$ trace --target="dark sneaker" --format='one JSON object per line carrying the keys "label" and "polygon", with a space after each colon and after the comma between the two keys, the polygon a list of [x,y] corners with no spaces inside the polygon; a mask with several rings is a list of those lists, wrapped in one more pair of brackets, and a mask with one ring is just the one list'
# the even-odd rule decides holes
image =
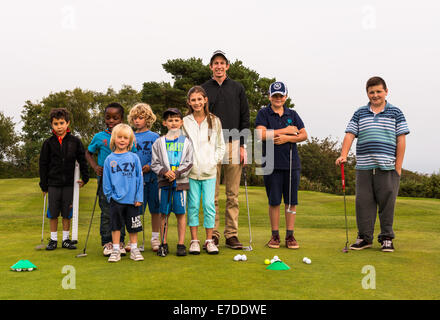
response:
{"label": "dark sneaker", "polygon": [[241,250],[243,247],[243,245],[241,244],[236,236],[233,236],[233,237],[226,239],[226,246],[229,248],[237,250]]}
{"label": "dark sneaker", "polygon": [[182,244],[178,244],[177,247],[177,251],[176,255],[179,256],[185,256],[187,255],[186,250],[186,246]]}
{"label": "dark sneaker", "polygon": [[165,257],[169,252],[168,248],[168,244],[163,244],[159,245],[159,250],[158,248],[157,254],[158,256]]}
{"label": "dark sneaker", "polygon": [[270,248],[273,248],[278,249],[280,246],[280,240],[279,236],[275,235],[272,235],[272,236],[268,243],[267,242],[267,246]]}
{"label": "dark sneaker", "polygon": [[62,248],[70,249],[72,250],[77,249],[77,248],[71,240],[67,239],[62,242]]}
{"label": "dark sneaker", "polygon": [[57,241],[55,240],[50,240],[46,248],[46,250],[55,250],[57,247]]}
{"label": "dark sneaker", "polygon": [[372,243],[369,243],[363,239],[359,238],[357,238],[355,243],[349,246],[351,247],[348,247],[352,250],[362,250],[367,248],[371,248],[372,247]]}
{"label": "dark sneaker", "polygon": [[394,252],[394,248],[393,243],[391,239],[384,239],[382,242],[382,246],[381,251],[384,252]]}
{"label": "dark sneaker", "polygon": [[285,238],[286,247],[290,249],[298,249],[299,247],[299,245],[293,235],[291,235]]}

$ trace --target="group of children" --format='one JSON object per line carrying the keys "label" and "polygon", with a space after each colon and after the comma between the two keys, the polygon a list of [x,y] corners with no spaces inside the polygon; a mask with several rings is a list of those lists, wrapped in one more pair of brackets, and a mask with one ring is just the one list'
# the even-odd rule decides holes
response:
{"label": "group of children", "polygon": [[[218,254],[218,249],[212,239],[215,217],[214,197],[217,165],[224,156],[225,146],[220,119],[209,112],[207,95],[202,87],[196,85],[188,93],[188,114],[184,117],[177,108],[170,108],[163,113],[163,124],[167,129],[167,133],[161,137],[150,130],[156,118],[150,106],[144,103],[137,104],[131,109],[127,118],[130,125],[123,123],[124,109],[119,103],[112,103],[106,106],[104,114],[106,129],[96,134],[86,150],[79,139],[69,134],[69,114],[66,109],[60,108],[51,110],[50,120],[54,135],[44,142],[40,157],[40,185],[43,192],[49,191],[49,208],[51,223],[51,239],[46,249],[51,251],[57,247],[57,226],[59,213],[63,218],[63,248],[76,249],[69,239],[69,234],[73,188],[73,176],[75,161],[79,162],[82,180],[77,182],[81,187],[89,181],[88,164],[92,167],[98,177],[98,187],[97,194],[101,211],[100,235],[104,255],[109,257],[108,262],[118,262],[129,250],[131,260],[140,261],[144,259],[137,245],[137,234],[143,230],[141,216],[148,206],[151,216],[152,233],[151,244],[152,250],[163,256],[168,255],[167,234],[167,225],[169,213],[174,212],[177,218],[178,239],[177,256],[185,256],[187,252],[184,244],[186,225],[186,215],[188,207],[188,222],[191,232],[190,254],[200,254],[200,246],[197,233],[200,202],[203,198],[204,225],[206,232],[206,240],[203,246],[209,254]],[[129,235],[129,243],[125,246],[125,229]],[[71,139],[75,144],[75,148],[69,146]],[[97,162],[93,156],[97,154]]]}
{"label": "group of children", "polygon": [[[162,114],[163,126],[167,128],[167,133],[161,137],[150,130],[156,118],[150,106],[144,103],[135,104],[128,116],[129,125],[123,123],[124,109],[118,102],[107,105],[104,113],[106,130],[96,133],[86,151],[79,139],[69,133],[69,115],[66,109],[53,109],[49,115],[54,135],[43,143],[40,158],[40,186],[44,194],[49,193],[49,211],[51,238],[46,249],[51,251],[57,247],[57,226],[59,214],[63,219],[63,248],[76,249],[69,236],[73,189],[73,180],[75,161],[79,162],[82,179],[76,182],[81,187],[89,181],[88,163],[98,175],[98,194],[101,211],[100,233],[104,256],[109,257],[108,262],[116,262],[130,250],[130,258],[136,261],[144,259],[138,246],[137,234],[143,230],[143,224],[140,219],[148,206],[151,216],[152,233],[151,244],[152,250],[165,257],[168,253],[167,234],[168,218],[171,212],[176,214],[178,234],[177,256],[185,256],[187,252],[184,244],[187,214],[191,237],[189,254],[200,254],[201,248],[198,233],[200,205],[202,201],[206,239],[202,247],[210,254],[217,254],[219,250],[213,239],[216,214],[215,200],[217,167],[224,157],[226,150],[221,120],[210,112],[206,91],[199,85],[189,89],[187,97],[188,111],[186,117],[176,108],[169,108]],[[263,177],[269,204],[269,213],[272,235],[266,246],[273,248],[280,248],[279,222],[281,202],[284,198],[286,226],[285,247],[298,250],[299,245],[294,236],[294,228],[300,173],[300,161],[296,144],[308,138],[303,122],[297,113],[285,106],[288,95],[286,85],[281,82],[274,82],[269,87],[269,105],[259,110],[255,123],[264,145],[269,138],[274,144],[274,170]],[[387,129],[376,118],[386,121],[396,118],[399,130],[388,139],[392,145],[396,136],[400,142],[409,131],[402,113],[396,108],[388,104],[385,99],[387,92],[385,82],[381,79],[371,78],[367,84],[367,91],[370,101],[369,105],[358,110],[349,125],[341,156],[336,162],[337,166],[345,162],[351,143],[363,128],[355,130],[363,118],[374,118],[371,125]],[[394,192],[389,201],[392,205],[385,218],[379,213],[384,230],[380,236],[383,251],[393,251],[392,220],[403,158],[404,147],[397,150],[397,159],[393,151],[388,156],[386,164],[396,161],[396,166],[376,167],[391,174],[398,172],[390,187]],[[371,221],[364,229],[358,220],[359,229],[358,240],[350,248],[357,251],[371,246],[375,215],[375,204],[372,199]],[[359,161],[356,174],[372,171],[375,176],[376,165],[368,162],[364,169]],[[357,218],[362,215],[358,205],[366,193],[357,187]],[[125,246],[125,228],[129,234],[129,244]],[[365,113],[360,121],[358,114],[360,110]]]}

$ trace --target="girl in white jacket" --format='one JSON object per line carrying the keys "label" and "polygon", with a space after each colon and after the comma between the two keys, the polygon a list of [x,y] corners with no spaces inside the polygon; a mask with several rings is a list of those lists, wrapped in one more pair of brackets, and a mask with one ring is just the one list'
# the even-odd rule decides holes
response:
{"label": "girl in white jacket", "polygon": [[216,181],[217,165],[223,158],[225,151],[225,144],[220,119],[209,112],[209,106],[207,94],[201,86],[195,86],[189,90],[187,97],[188,111],[187,115],[183,119],[183,131],[192,141],[194,150],[193,159],[193,166],[189,175],[189,182],[190,186],[188,194],[188,224],[190,228],[192,238],[189,251],[190,254],[200,254],[200,242],[197,235],[199,222],[200,199],[202,202],[204,217],[204,221],[203,225],[206,231],[206,238],[205,245],[206,249],[209,254],[216,254],[219,252],[217,247],[212,240],[212,235],[215,222],[215,204],[214,200]]}

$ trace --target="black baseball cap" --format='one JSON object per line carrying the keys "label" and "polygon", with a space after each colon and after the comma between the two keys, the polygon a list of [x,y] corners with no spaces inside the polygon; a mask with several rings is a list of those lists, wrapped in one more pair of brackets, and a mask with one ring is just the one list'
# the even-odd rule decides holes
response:
{"label": "black baseball cap", "polygon": [[163,114],[163,120],[167,119],[168,115],[178,115],[182,120],[183,116],[179,109],[175,108],[168,108]]}

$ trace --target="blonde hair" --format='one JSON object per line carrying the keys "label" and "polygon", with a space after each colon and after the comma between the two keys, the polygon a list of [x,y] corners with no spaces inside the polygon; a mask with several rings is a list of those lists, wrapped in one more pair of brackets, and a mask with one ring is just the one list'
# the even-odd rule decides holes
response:
{"label": "blonde hair", "polygon": [[150,129],[157,118],[156,117],[151,108],[151,106],[145,103],[136,103],[131,109],[128,116],[128,121],[130,125],[134,127],[134,119],[139,117],[141,116],[145,119],[147,128]]}
{"label": "blonde hair", "polygon": [[113,152],[116,149],[115,142],[117,136],[122,134],[126,134],[124,135],[129,138],[129,144],[126,151],[130,151],[132,149],[133,145],[135,142],[135,136],[133,131],[129,125],[123,123],[116,125],[112,130],[112,131],[110,143],[110,148]]}

